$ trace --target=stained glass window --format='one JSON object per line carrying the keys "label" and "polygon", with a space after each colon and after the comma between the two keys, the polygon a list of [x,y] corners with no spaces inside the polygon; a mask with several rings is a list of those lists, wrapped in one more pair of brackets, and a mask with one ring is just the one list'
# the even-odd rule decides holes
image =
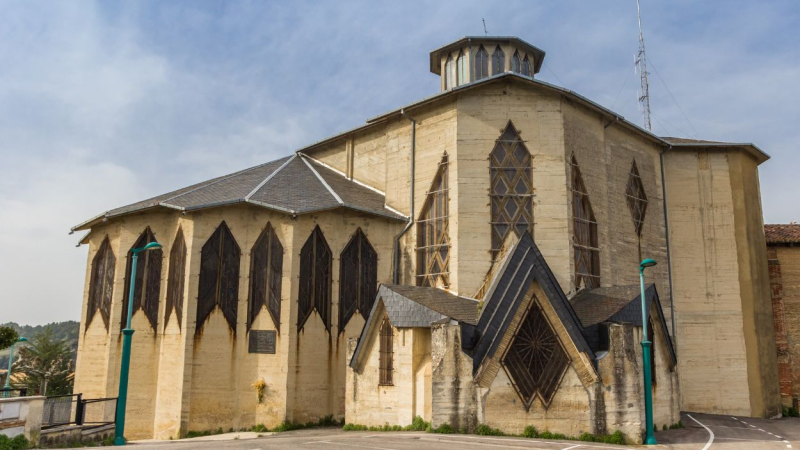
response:
{"label": "stained glass window", "polygon": [[498,45],[492,55],[492,75],[496,75],[505,71],[505,55],[502,49]]}
{"label": "stained glass window", "polygon": [[92,260],[89,294],[87,309],[86,328],[87,330],[96,313],[99,312],[107,331],[109,326],[110,313],[113,290],[116,260],[110,245],[108,236],[107,235],[101,244]]}
{"label": "stained glass window", "polygon": [[176,315],[178,326],[181,327],[183,315],[183,302],[185,279],[187,250],[182,229],[179,229],[175,238],[170,252],[168,281],[166,299],[164,327],[167,326],[171,313],[174,309]]}
{"label": "stained glass window", "polygon": [[[140,309],[144,312],[154,331],[156,330],[161,280],[161,271],[163,252],[160,248],[138,253],[136,280],[132,310],[134,314]],[[125,328],[127,317],[127,307],[129,299],[133,253],[129,250],[127,261],[124,294],[125,301],[123,305],[121,319],[121,328]],[[152,242],[158,242],[148,226],[132,246],[131,250],[143,247]]]}
{"label": "stained glass window", "polygon": [[280,310],[282,279],[283,247],[271,224],[269,222],[262,232],[251,250],[250,287],[248,302],[247,330],[249,330],[256,318],[263,308],[267,309],[276,328],[280,330]]}
{"label": "stained glass window", "polygon": [[236,329],[238,306],[239,268],[241,251],[226,223],[223,221],[202,247],[200,267],[196,326],[196,334],[200,334],[204,323],[214,309],[219,307],[234,334]]}
{"label": "stained glass window", "polygon": [[380,330],[379,355],[379,385],[393,385],[393,328],[387,316],[383,320]]}
{"label": "stained glass window", "polygon": [[629,177],[626,192],[627,203],[631,213],[637,235],[641,236],[648,201],[644,189],[643,185],[635,160],[633,161]]}
{"label": "stained glass window", "polygon": [[339,332],[343,331],[353,314],[358,311],[365,320],[367,319],[377,294],[377,254],[360,227],[340,255]]}
{"label": "stained glass window", "polygon": [[598,228],[586,188],[576,158],[572,156],[572,198],[573,220],[573,242],[575,273],[575,285],[576,289],[586,288],[590,289],[600,287],[600,272],[598,238]]}
{"label": "stained glass window", "polygon": [[533,219],[532,204],[532,179],[531,156],[515,127],[510,121],[495,144],[490,156],[490,178],[491,184],[490,195],[491,211],[492,247],[492,258],[496,256],[508,234],[513,231],[517,236],[521,236],[525,230],[532,230]]}
{"label": "stained glass window", "polygon": [[478,80],[485,78],[489,75],[489,58],[488,53],[482,45],[476,53],[474,66],[475,72],[475,79]]}
{"label": "stained glass window", "polygon": [[448,227],[449,223],[448,158],[446,152],[441,161],[436,175],[427,196],[417,223],[417,285],[422,286],[449,287],[449,256],[450,244]]}
{"label": "stained glass window", "polygon": [[332,279],[332,253],[319,226],[316,226],[300,251],[300,272],[297,327],[299,332],[315,309],[329,333],[330,331],[331,291]]}

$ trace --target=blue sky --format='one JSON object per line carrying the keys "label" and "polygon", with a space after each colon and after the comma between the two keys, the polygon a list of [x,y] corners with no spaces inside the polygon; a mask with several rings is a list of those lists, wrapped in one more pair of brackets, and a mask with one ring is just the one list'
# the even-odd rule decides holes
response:
{"label": "blue sky", "polygon": [[[87,249],[75,247],[77,237],[66,234],[70,227],[105,210],[196,182],[283,156],[304,145],[363,123],[367,118],[438,92],[439,79],[428,71],[428,51],[463,36],[483,33],[482,17],[491,35],[517,35],[548,52],[539,78],[572,89],[640,124],[636,101],[637,80],[632,65],[637,43],[635,0],[604,1],[314,2],[223,1],[58,2],[0,1],[0,153],[4,176],[0,178],[0,282],[0,322],[10,320],[33,324],[79,318]],[[654,133],[756,143],[774,158],[760,168],[765,221],[770,222],[800,220],[800,199],[794,183],[800,164],[796,155],[800,141],[800,1],[667,1],[642,0],[643,15],[650,70]]]}

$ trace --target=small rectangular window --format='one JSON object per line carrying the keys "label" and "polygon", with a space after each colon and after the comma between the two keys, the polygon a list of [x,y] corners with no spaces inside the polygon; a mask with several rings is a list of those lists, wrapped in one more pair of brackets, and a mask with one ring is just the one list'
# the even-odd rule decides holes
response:
{"label": "small rectangular window", "polygon": [[379,367],[379,384],[384,386],[389,385],[393,385],[393,329],[388,317],[385,317],[381,326],[380,333],[380,339],[379,350],[380,354]]}

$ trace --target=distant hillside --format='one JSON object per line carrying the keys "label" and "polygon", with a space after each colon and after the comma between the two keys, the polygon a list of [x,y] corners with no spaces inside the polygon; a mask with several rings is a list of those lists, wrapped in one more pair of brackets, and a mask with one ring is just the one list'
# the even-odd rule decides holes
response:
{"label": "distant hillside", "polygon": [[[77,352],[79,329],[79,322],[75,321],[65,321],[63,322],[56,322],[45,325],[34,326],[24,325],[20,325],[14,322],[0,324],[1,326],[14,328],[21,336],[31,339],[38,333],[42,331],[45,327],[50,326],[53,330],[55,337],[66,340],[71,348],[74,362]],[[9,348],[0,352],[0,368],[6,368],[8,363]]]}

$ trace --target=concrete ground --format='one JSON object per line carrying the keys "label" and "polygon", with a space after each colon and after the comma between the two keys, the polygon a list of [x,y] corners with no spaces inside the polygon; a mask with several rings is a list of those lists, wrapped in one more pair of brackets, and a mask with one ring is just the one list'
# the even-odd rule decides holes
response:
{"label": "concrete ground", "polygon": [[[538,450],[569,450],[618,449],[631,447],[568,441],[551,441],[510,437],[496,437],[469,435],[445,435],[411,432],[344,432],[339,429],[328,428],[278,433],[229,433],[221,435],[175,441],[142,441],[131,443],[136,450],[231,449],[254,450],[281,449],[321,449],[426,450],[457,450],[499,448]],[[674,430],[660,431],[655,434],[659,445],[650,448],[678,450],[742,450],[751,449],[780,450],[796,448],[800,450],[800,419],[794,418],[771,420],[688,413],[682,413],[682,421],[687,428]]]}

